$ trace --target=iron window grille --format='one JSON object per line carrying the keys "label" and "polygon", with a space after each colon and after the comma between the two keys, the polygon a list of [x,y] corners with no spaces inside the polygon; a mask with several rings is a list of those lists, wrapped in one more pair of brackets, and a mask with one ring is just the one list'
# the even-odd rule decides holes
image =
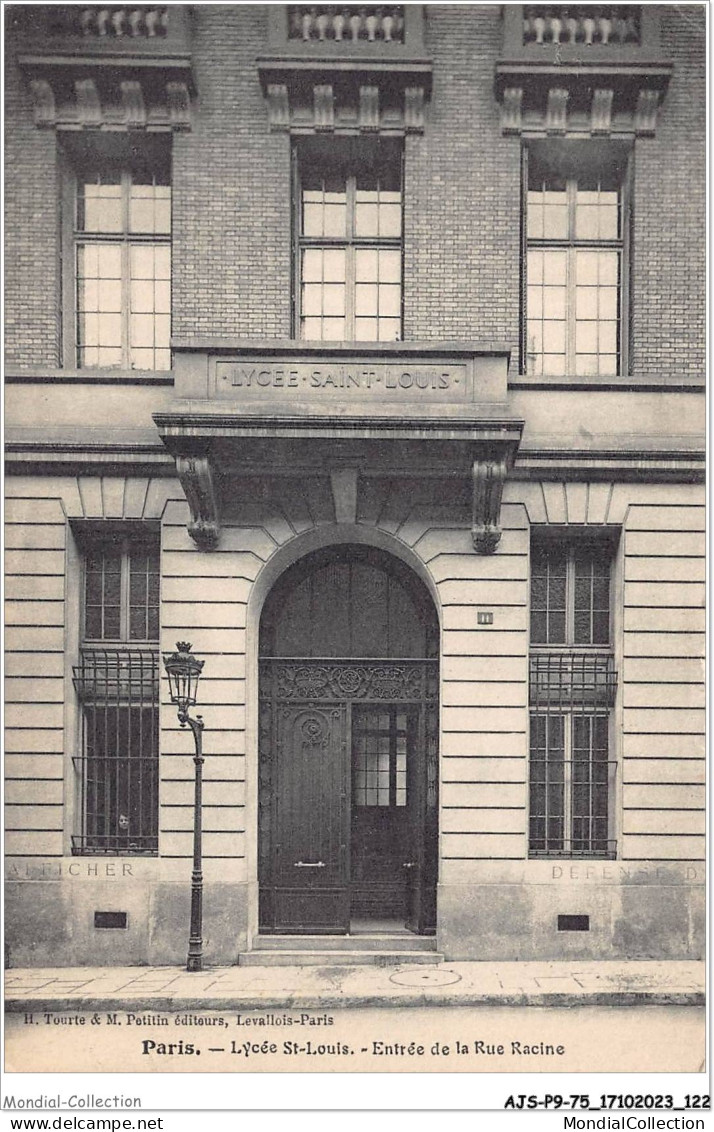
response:
{"label": "iron window grille", "polygon": [[609,756],[610,709],[614,703],[617,681],[613,658],[607,654],[566,652],[558,654],[530,654],[530,786],[529,839],[531,856],[614,857],[617,843],[609,837],[609,814],[617,764]]}
{"label": "iron window grille", "polygon": [[78,664],[73,668],[74,683],[81,709],[81,750],[74,760],[80,784],[80,832],[72,836],[73,851],[78,854],[156,854],[158,850],[159,660],[159,588],[160,554],[158,533],[121,528],[84,535],[84,574],[82,644]]}
{"label": "iron window grille", "polygon": [[103,854],[154,855],[158,852],[159,650],[84,646],[79,664],[73,667],[74,684],[82,709],[82,754],[74,759],[81,781],[81,833],[72,837],[73,853],[82,855]]}
{"label": "iron window grille", "polygon": [[627,314],[629,205],[627,152],[619,147],[597,143],[561,142],[534,143],[524,152],[524,361],[526,374],[537,376],[611,377],[627,372],[628,319]]}
{"label": "iron window grille", "polygon": [[322,145],[319,140],[303,143],[296,151],[296,318],[300,339],[326,341],[394,341],[402,338],[402,184],[401,151],[398,145],[383,141]]}
{"label": "iron window grille", "polygon": [[132,147],[130,152],[112,151],[98,141],[96,148],[77,156],[68,181],[64,212],[72,221],[67,233],[73,247],[66,249],[65,293],[73,296],[71,321],[67,311],[66,328],[67,342],[74,342],[74,359],[67,363],[82,368],[119,368],[157,371],[170,370],[171,278],[171,195],[169,154],[162,145]]}

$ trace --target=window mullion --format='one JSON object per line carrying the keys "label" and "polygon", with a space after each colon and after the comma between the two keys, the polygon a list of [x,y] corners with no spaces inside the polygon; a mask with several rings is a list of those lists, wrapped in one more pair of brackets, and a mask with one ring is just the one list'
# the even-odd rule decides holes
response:
{"label": "window mullion", "polygon": [[124,539],[122,544],[121,563],[120,600],[120,636],[123,641],[129,641],[129,625],[130,617],[129,613],[130,595],[130,545],[128,539]]}
{"label": "window mullion", "polygon": [[573,777],[572,768],[574,715],[571,704],[570,711],[564,716],[563,737],[564,748],[563,757],[563,777],[564,781],[563,792],[563,851],[570,856],[572,849],[572,820],[573,816],[572,797],[572,789]]}

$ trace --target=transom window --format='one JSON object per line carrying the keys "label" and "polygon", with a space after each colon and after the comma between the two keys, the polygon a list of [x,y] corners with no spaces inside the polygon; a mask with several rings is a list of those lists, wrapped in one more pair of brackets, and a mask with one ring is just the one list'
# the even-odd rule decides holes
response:
{"label": "transom window", "polygon": [[402,338],[402,221],[401,154],[397,146],[381,142],[369,147],[332,142],[330,149],[318,143],[306,144],[298,150],[299,203],[297,225],[300,337],[307,340],[357,341],[390,341]]}
{"label": "transom window", "polygon": [[118,536],[110,540],[97,542],[86,549],[85,568],[84,638],[88,641],[159,641],[159,555],[158,540],[137,540],[127,536]]}
{"label": "transom window", "polygon": [[610,638],[610,551],[608,546],[584,542],[569,546],[556,542],[545,541],[533,545],[531,553],[531,645],[608,645]]}
{"label": "transom window", "polygon": [[621,151],[604,148],[596,143],[533,144],[527,151],[526,232],[526,369],[532,375],[612,376],[623,372],[626,323],[623,313],[627,264],[625,259],[627,222],[624,183],[627,156]]}
{"label": "transom window", "polygon": [[115,155],[93,153],[77,162],[73,211],[73,248],[75,307],[74,334],[77,367],[118,367],[148,370],[170,369],[171,277],[171,194],[168,152],[159,151],[137,155],[134,151],[124,161]]}

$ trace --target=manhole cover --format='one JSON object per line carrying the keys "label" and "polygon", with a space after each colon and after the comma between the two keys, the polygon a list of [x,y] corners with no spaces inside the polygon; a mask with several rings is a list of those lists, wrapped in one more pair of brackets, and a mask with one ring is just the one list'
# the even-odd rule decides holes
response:
{"label": "manhole cover", "polygon": [[396,984],[411,987],[415,987],[427,989],[433,987],[441,987],[461,981],[461,976],[455,972],[447,970],[418,968],[399,970],[390,976],[390,981]]}

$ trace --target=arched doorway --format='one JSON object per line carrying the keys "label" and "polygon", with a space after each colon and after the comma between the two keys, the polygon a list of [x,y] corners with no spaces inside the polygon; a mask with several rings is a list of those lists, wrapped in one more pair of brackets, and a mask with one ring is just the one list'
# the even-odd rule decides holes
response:
{"label": "arched doorway", "polygon": [[267,933],[342,934],[360,925],[404,926],[423,935],[434,933],[437,865],[438,715],[438,621],[432,599],[423,583],[402,561],[384,551],[362,545],[340,544],[308,554],[282,574],[265,601],[260,623],[259,838],[260,931]]}

